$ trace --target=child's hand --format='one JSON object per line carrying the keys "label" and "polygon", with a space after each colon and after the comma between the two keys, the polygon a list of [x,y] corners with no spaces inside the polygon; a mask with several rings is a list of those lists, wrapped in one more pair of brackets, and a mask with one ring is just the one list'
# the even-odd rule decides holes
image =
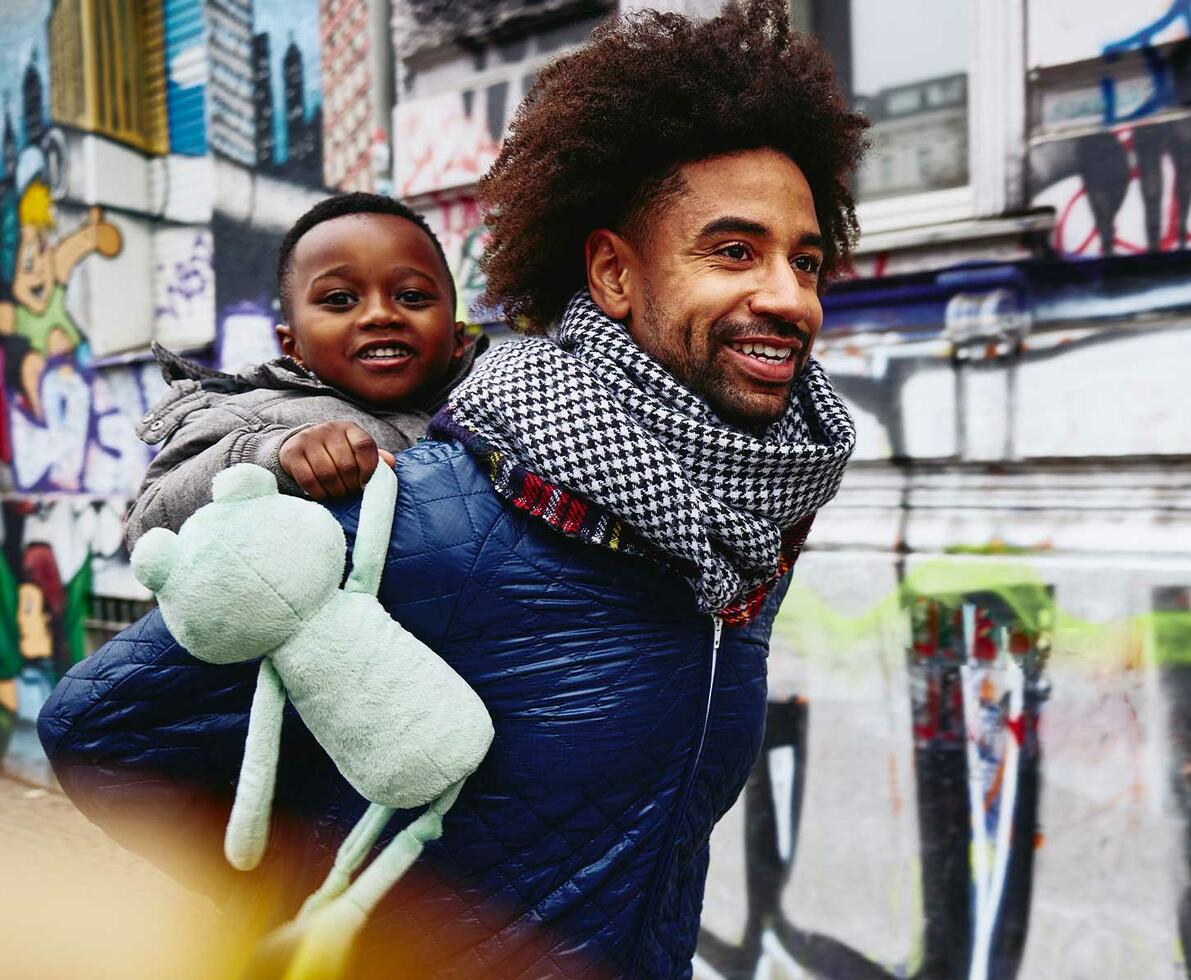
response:
{"label": "child's hand", "polygon": [[375,470],[381,457],[391,466],[394,462],[393,455],[378,448],[373,438],[360,426],[348,421],[331,421],[309,427],[288,438],[282,445],[279,455],[279,463],[308,496],[315,500],[346,496],[360,491]]}

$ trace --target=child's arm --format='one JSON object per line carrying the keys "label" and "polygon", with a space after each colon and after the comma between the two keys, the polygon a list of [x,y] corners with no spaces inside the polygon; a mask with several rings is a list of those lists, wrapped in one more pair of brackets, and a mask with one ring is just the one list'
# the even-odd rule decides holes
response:
{"label": "child's arm", "polygon": [[279,449],[283,440],[301,429],[252,421],[218,406],[192,412],[164,444],[149,466],[136,499],[126,518],[125,538],[130,551],[147,529],[161,527],[177,532],[188,517],[211,500],[211,483],[216,473],[236,463],[249,462],[265,467],[274,473],[283,492],[299,494],[301,489],[286,477],[278,462]]}
{"label": "child's arm", "polygon": [[[176,532],[190,515],[211,500],[211,483],[217,472],[243,461],[262,466],[274,474],[281,492],[323,499],[357,491],[374,470],[379,453],[391,460],[391,455],[377,449],[375,439],[356,423],[341,421],[295,426],[250,421],[236,413],[217,406],[196,411],[174,432],[151,463],[136,499],[127,517],[125,535],[129,549],[151,527],[164,527]],[[332,461],[344,458],[343,444],[354,446],[352,458],[353,472],[341,472]],[[357,450],[364,458],[356,460]]]}

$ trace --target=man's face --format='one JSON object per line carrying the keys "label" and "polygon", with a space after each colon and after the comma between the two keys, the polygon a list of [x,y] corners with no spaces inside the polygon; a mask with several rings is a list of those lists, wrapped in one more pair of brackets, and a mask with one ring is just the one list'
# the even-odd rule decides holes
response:
{"label": "man's face", "polygon": [[293,252],[290,324],[277,327],[282,349],[330,384],[372,405],[390,409],[418,407],[442,385],[450,369],[463,352],[462,328],[454,319],[448,275],[428,236],[411,222],[397,215],[367,213],[340,217],[318,224],[300,238]]}
{"label": "man's face", "polygon": [[638,345],[693,391],[705,398],[722,419],[745,428],[759,428],[779,420],[789,406],[794,380],[804,367],[822,323],[822,310],[817,289],[824,245],[810,188],[800,168],[786,156],[766,148],[706,159],[680,168],[685,188],[675,200],[660,205],[634,254],[635,275],[629,276],[629,331]]}

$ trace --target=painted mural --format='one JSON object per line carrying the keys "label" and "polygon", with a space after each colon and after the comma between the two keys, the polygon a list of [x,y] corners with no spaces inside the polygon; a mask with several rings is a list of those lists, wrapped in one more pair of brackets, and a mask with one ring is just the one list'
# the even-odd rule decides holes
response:
{"label": "painted mural", "polygon": [[739,804],[716,832],[696,977],[812,977],[818,980],[1087,977],[1172,978],[1187,976],[1187,742],[1184,674],[1191,642],[1187,586],[1167,585],[1173,573],[1124,567],[1092,589],[1077,567],[1008,559],[938,559],[912,566],[893,594],[851,614],[838,610],[896,580],[892,569],[869,568],[870,586],[856,589],[857,562],[817,556],[783,609],[774,655],[789,658],[773,680],[763,755]]}
{"label": "painted mural", "polygon": [[[174,224],[159,237],[151,215],[138,213],[147,175],[135,167],[153,154],[200,155],[205,149],[203,20],[198,0],[171,0],[146,6],[119,0],[104,0],[110,29],[99,35],[80,1],[21,0],[6,7],[6,28],[0,41],[0,89],[3,95],[0,171],[0,501],[3,517],[0,570],[0,755],[6,766],[31,778],[44,778],[32,722],[54,682],[89,649],[86,630],[93,594],[139,598],[122,544],[122,513],[149,460],[149,451],[135,436],[134,425],[163,390],[159,372],[142,358],[123,359],[120,352],[147,345],[155,322],[185,324],[193,333],[210,290],[210,233]],[[171,254],[180,239],[189,247],[184,257]]]}
{"label": "painted mural", "polygon": [[0,759],[12,748],[9,764],[15,763],[23,775],[40,778],[35,762],[41,757],[34,727],[39,709],[65,671],[90,651],[86,631],[96,579],[109,579],[98,586],[111,593],[113,569],[120,580],[128,559],[122,541],[122,505],[110,501],[79,498],[53,501],[26,499],[7,500],[0,508],[0,716]]}
{"label": "painted mural", "polygon": [[200,157],[207,152],[207,137],[205,111],[205,88],[208,74],[207,53],[204,37],[203,0],[163,0],[164,32],[167,81],[167,105],[170,153]]}
{"label": "painted mural", "polygon": [[1089,123],[1097,128],[1064,138],[1049,138],[1033,146],[1028,157],[1034,205],[1052,207],[1057,215],[1052,245],[1063,256],[1078,257],[1185,250],[1191,209],[1191,2],[1172,0],[1150,20],[1135,11],[1120,35],[1101,35],[1099,50],[1084,52],[1084,57],[1098,57],[1101,72],[1097,88],[1060,91],[1042,99],[1044,125]]}

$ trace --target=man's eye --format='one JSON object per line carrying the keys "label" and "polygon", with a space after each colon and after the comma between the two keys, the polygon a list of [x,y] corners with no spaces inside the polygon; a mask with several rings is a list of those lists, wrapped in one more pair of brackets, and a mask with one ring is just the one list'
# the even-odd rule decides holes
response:
{"label": "man's eye", "polygon": [[340,307],[349,305],[354,301],[354,297],[348,292],[341,290],[336,290],[325,295],[321,301],[324,305],[328,305],[334,307]]}
{"label": "man's eye", "polygon": [[718,251],[719,254],[734,261],[744,261],[751,257],[751,251],[748,245],[741,243],[733,243],[722,247]]}
{"label": "man's eye", "polygon": [[819,257],[812,255],[801,255],[794,258],[793,265],[796,270],[813,274],[818,274],[822,265],[822,261]]}

